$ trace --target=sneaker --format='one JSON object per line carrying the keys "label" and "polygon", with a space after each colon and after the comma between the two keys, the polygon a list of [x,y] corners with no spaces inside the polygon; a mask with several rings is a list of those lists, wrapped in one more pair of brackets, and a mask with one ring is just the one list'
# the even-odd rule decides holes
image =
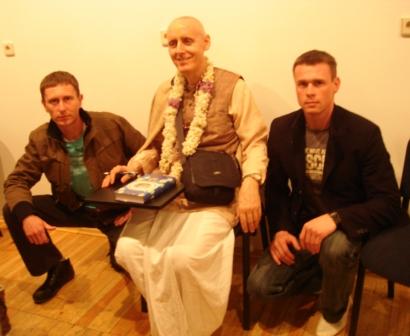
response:
{"label": "sneaker", "polygon": [[321,313],[320,318],[316,328],[316,335],[319,336],[332,336],[336,335],[345,328],[345,327],[347,323],[347,309],[346,312],[345,312],[340,320],[334,323],[329,323],[331,322],[326,321],[322,314]]}
{"label": "sneaker", "polygon": [[74,277],[74,270],[71,264],[69,259],[61,261],[56,265],[51,268],[48,272],[47,277],[45,281],[33,294],[33,299],[36,304],[44,303],[54,297],[57,293],[67,282],[71,281]]}

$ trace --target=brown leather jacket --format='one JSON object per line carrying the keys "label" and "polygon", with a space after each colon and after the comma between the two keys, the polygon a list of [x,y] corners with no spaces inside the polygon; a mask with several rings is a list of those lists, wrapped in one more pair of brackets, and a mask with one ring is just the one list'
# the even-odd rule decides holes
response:
{"label": "brown leather jacket", "polygon": [[[69,158],[64,146],[61,134],[54,122],[50,121],[31,132],[28,144],[23,155],[18,161],[13,172],[9,175],[4,184],[5,197],[8,205],[17,216],[20,221],[29,215],[35,213],[32,203],[32,194],[30,190],[40,179],[43,172],[50,183],[53,197],[70,211],[80,208],[82,202],[79,196],[74,193],[70,185],[71,179]],[[145,137],[138,131],[124,118],[108,112],[87,112],[81,109],[80,114],[87,127],[84,137],[84,162],[88,170],[91,184],[94,189],[98,189],[104,177],[104,172],[109,171],[116,165],[127,164],[128,160],[135,154],[145,141]]]}

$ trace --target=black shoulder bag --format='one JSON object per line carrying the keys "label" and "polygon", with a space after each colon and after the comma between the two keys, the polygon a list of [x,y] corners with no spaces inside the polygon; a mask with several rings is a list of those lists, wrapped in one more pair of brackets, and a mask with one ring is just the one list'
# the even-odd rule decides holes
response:
{"label": "black shoulder bag", "polygon": [[[186,157],[181,153],[181,158],[183,170],[181,178],[181,182],[183,183],[185,196],[188,200],[193,202],[214,205],[226,205],[232,202],[235,196],[235,188],[241,184],[241,173],[239,165],[236,158],[224,152],[197,150],[193,155]],[[180,145],[184,140],[184,136],[182,124],[182,113],[180,110],[177,115],[176,122],[177,135]]]}

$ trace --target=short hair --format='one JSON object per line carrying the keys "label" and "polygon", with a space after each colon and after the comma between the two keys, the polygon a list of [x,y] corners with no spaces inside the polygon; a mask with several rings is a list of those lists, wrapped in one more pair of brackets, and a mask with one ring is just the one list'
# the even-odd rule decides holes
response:
{"label": "short hair", "polygon": [[300,55],[296,60],[293,65],[293,72],[297,66],[300,65],[304,64],[311,65],[315,65],[319,63],[327,63],[330,68],[332,78],[335,78],[337,75],[337,64],[335,58],[327,52],[319,50],[310,50]]}
{"label": "short hair", "polygon": [[64,71],[56,71],[49,74],[41,81],[40,85],[40,89],[42,100],[44,100],[44,95],[45,91],[47,88],[56,86],[61,84],[65,84],[72,85],[78,95],[80,95],[80,91],[79,84],[77,80],[73,75],[68,72]]}

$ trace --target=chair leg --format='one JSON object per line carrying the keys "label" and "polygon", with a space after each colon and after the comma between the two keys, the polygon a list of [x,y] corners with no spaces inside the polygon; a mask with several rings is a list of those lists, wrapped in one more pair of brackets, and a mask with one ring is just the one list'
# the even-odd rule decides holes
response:
{"label": "chair leg", "polygon": [[149,312],[148,311],[147,303],[145,299],[141,294],[141,312],[145,313]]}
{"label": "chair leg", "polygon": [[249,235],[243,232],[242,237],[242,274],[243,296],[243,311],[242,326],[244,330],[250,330],[250,300],[249,295],[247,291],[247,281],[250,271],[250,242]]}
{"label": "chair leg", "polygon": [[350,323],[349,336],[355,336],[356,334],[357,326],[360,312],[360,308],[363,289],[365,274],[365,269],[361,262],[359,261],[356,283],[353,301],[352,308],[352,312],[351,319]]}
{"label": "chair leg", "polygon": [[388,280],[388,298],[393,299],[394,297],[394,287],[395,285],[394,281]]}

